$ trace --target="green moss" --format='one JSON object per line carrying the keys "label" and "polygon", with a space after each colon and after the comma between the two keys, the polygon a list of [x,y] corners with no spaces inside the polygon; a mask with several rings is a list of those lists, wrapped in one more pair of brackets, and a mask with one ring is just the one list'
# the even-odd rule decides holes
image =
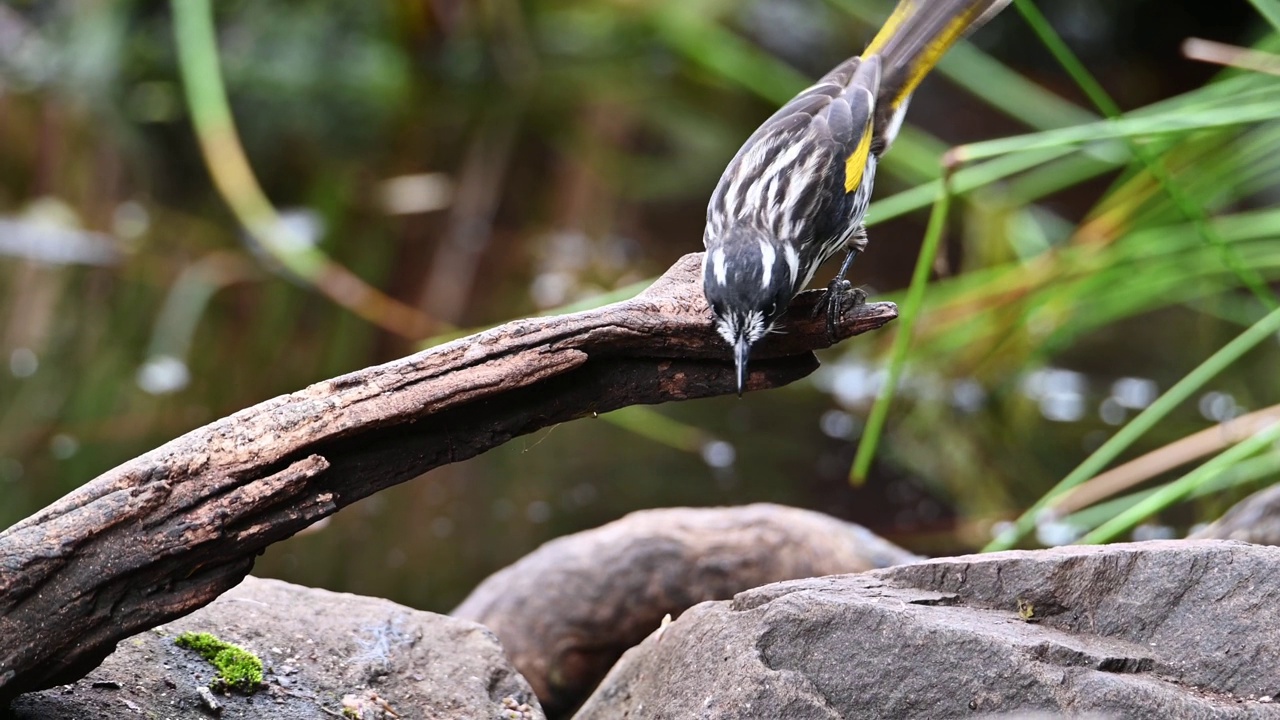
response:
{"label": "green moss", "polygon": [[263,663],[257,656],[241,647],[221,640],[209,633],[185,632],[175,638],[175,644],[194,651],[217,668],[219,674],[218,680],[226,686],[251,694],[263,681]]}

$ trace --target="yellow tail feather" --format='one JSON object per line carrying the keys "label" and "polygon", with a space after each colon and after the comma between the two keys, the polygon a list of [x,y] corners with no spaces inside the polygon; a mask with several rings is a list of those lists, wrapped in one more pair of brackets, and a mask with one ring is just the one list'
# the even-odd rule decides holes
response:
{"label": "yellow tail feather", "polygon": [[976,22],[987,19],[990,8],[1005,3],[988,0],[900,0],[892,14],[864,52],[862,56],[880,55],[884,57],[886,74],[882,89],[891,93],[877,98],[880,107],[887,103],[894,110],[913,92],[951,46],[971,30]]}

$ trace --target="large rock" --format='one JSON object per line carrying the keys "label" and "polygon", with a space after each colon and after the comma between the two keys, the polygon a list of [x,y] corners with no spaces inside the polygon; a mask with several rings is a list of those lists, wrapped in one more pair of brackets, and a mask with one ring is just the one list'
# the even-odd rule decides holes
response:
{"label": "large rock", "polygon": [[1233,506],[1218,520],[1196,532],[1191,537],[1198,539],[1231,539],[1267,545],[1280,545],[1280,483],[1253,493]]}
{"label": "large rock", "polygon": [[731,598],[737,592],[780,580],[869,570],[922,559],[856,525],[814,512],[769,504],[758,504],[740,507],[659,509],[636,512],[608,525],[555,540],[487,579],[452,613],[493,628],[518,670],[527,678],[551,716],[578,705],[624,652],[657,628],[666,614],[676,615],[704,600]]}
{"label": "large rock", "polygon": [[1272,701],[1280,691],[1280,549],[1226,541],[1169,541],[1097,547],[1074,547],[935,560],[868,573],[778,583],[740,593],[732,601],[701,603],[624,655],[576,717],[582,720],[628,718],[949,718],[1037,712],[1088,713],[1125,719],[1280,718],[1280,707]]}
{"label": "large rock", "polygon": [[[75,684],[21,696],[12,703],[15,720],[60,720],[114,718],[260,718],[287,720],[330,720],[334,717],[357,717],[362,720],[483,718],[540,719],[544,716],[526,681],[513,670],[492,632],[474,623],[410,609],[385,600],[331,592],[251,577],[209,605],[184,618],[123,641],[101,666]],[[174,637],[185,631],[208,632],[257,654],[266,663],[266,686],[254,695],[204,693],[223,708],[214,712],[198,690],[214,677],[215,668],[192,652],[175,646]]]}

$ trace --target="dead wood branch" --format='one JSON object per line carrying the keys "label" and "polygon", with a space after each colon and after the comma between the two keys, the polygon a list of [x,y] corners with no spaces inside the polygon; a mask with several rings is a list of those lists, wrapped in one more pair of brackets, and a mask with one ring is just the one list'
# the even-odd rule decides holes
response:
{"label": "dead wood branch", "polygon": [[[121,639],[196,610],[242,580],[263,548],[356,501],[441,465],[469,458],[515,437],[557,423],[630,405],[722,395],[735,391],[728,350],[712,329],[700,287],[701,255],[688,255],[638,298],[572,315],[521,320],[402,359],[342,376],[259,404],[195,430],[106,473],[0,534],[0,704],[17,694],[70,681],[96,666]],[[817,292],[798,297],[786,322],[786,333],[770,336],[758,349],[749,381],[751,390],[780,386],[810,374],[818,364],[811,351],[831,345],[823,318],[810,318]],[[857,308],[840,323],[837,340],[878,328],[897,316],[893,304],[877,303]]]}

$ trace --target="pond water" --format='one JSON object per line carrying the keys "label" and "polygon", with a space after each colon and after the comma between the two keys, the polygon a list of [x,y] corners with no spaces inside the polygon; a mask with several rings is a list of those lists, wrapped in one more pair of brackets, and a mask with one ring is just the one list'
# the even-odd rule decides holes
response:
{"label": "pond water", "polygon": [[[702,5],[677,13],[666,3],[560,3],[518,8],[498,19],[463,4],[219,3],[215,16],[223,74],[246,157],[280,216],[279,236],[301,254],[317,250],[400,303],[452,327],[479,327],[533,314],[653,277],[684,253],[700,250],[706,197],[737,146],[793,86],[833,65],[873,31],[852,12],[884,12],[883,2],[759,1],[731,10]],[[1023,208],[1012,183],[968,194],[957,204],[918,342],[868,483],[850,486],[847,474],[871,400],[882,386],[891,329],[857,338],[826,354],[814,377],[780,390],[643,409],[548,428],[366,499],[261,556],[257,573],[446,612],[486,575],[549,540],[644,508],[777,502],[817,510],[859,523],[922,554],[974,551],[1129,420],[1257,316],[1247,295],[1219,284],[1113,315],[1116,282],[1021,313],[988,297],[964,313],[961,281],[1057,242],[1065,246],[1100,198],[1131,175],[1115,170],[1074,181]],[[8,526],[117,464],[236,410],[341,373],[404,356],[418,347],[388,317],[333,303],[334,287],[286,267],[245,229],[213,186],[185,105],[169,14],[163,3],[99,3],[90,11],[64,1],[0,5],[0,528]],[[1178,44],[1190,34],[1246,43],[1264,27],[1246,4],[1228,9],[1186,1],[1157,28],[1131,23],[1163,2],[1046,9],[1055,26],[1126,109],[1199,87],[1216,71],[1181,58]],[[1126,458],[1276,401],[1280,349],[1271,341],[1236,364],[1144,438]],[[910,124],[938,138],[937,148],[1028,131],[948,80],[930,78],[913,104]],[[878,298],[902,299],[924,231],[925,209],[871,227],[872,246],[852,274]],[[1085,105],[1065,74],[1010,12],[977,38],[981,47],[1040,87]],[[876,197],[889,197],[936,173],[939,154],[907,142],[886,160]],[[1177,533],[1218,512],[1245,488],[1196,500],[1141,530],[1148,536]],[[1216,201],[1221,213],[1264,209],[1276,198],[1246,182],[1271,176],[1241,160],[1239,196]],[[1070,542],[1071,529],[1046,524],[1035,543]],[[957,316],[961,330],[937,330]],[[1078,270],[1064,260],[1048,272]],[[1046,271],[1028,262],[1025,277]]]}

